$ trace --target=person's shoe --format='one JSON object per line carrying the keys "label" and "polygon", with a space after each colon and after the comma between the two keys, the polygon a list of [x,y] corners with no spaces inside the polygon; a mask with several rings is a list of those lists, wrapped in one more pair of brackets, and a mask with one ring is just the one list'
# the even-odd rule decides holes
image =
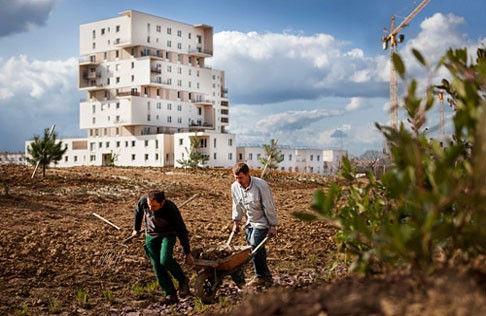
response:
{"label": "person's shoe", "polygon": [[178,298],[177,294],[170,294],[168,295],[167,295],[160,300],[161,303],[167,305],[171,305],[175,304],[179,302],[179,298]]}
{"label": "person's shoe", "polygon": [[270,277],[256,277],[251,280],[248,284],[249,286],[253,286],[257,287],[262,286],[269,286],[273,284],[273,279],[270,275]]}
{"label": "person's shoe", "polygon": [[184,282],[180,283],[179,288],[179,296],[182,298],[184,298],[190,294],[190,289],[189,278],[186,277]]}

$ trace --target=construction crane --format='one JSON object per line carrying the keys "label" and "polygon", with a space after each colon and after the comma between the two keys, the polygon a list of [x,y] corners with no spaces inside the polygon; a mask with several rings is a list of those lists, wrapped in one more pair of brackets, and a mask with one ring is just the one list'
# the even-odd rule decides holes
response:
{"label": "construction crane", "polygon": [[[390,45],[390,57],[396,52],[398,43],[402,43],[404,40],[404,34],[398,34],[401,29],[408,25],[413,18],[432,0],[424,0],[395,28],[395,16],[392,16],[391,21],[391,25],[389,30],[385,30],[386,34],[382,38],[383,49],[387,50]],[[396,129],[398,126],[398,87],[397,74],[394,67],[392,62],[390,69],[390,123],[392,128]]]}

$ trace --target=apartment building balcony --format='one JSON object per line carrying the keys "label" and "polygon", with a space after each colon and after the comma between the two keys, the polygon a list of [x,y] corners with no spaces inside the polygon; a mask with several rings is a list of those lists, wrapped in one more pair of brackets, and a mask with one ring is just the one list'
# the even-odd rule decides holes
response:
{"label": "apartment building balcony", "polygon": [[211,57],[213,54],[213,52],[209,50],[205,50],[200,47],[198,47],[194,49],[189,49],[188,52],[189,55],[200,57]]}
{"label": "apartment building balcony", "polygon": [[97,65],[101,63],[101,60],[97,60],[96,57],[97,56],[83,56],[81,57],[80,57],[78,61],[79,61],[79,65]]}
{"label": "apartment building balcony", "polygon": [[161,67],[151,67],[151,72],[161,74],[162,72],[162,71]]}
{"label": "apartment building balcony", "polygon": [[137,96],[137,97],[141,96],[140,92],[132,91],[125,91],[121,92],[118,92],[116,95],[116,97],[124,97]]}
{"label": "apartment building balcony", "polygon": [[117,38],[114,42],[114,46],[121,48],[123,48],[130,47],[134,45],[131,41],[132,40],[124,39]]}
{"label": "apartment building balcony", "polygon": [[87,91],[101,90],[105,88],[104,87],[103,84],[99,83],[92,83],[82,84],[80,81],[79,88],[80,90]]}
{"label": "apartment building balcony", "polygon": [[205,106],[210,105],[212,106],[212,101],[208,99],[197,99],[195,100],[194,101],[195,105],[201,105]]}
{"label": "apartment building balcony", "polygon": [[160,78],[156,78],[158,79],[151,79],[150,83],[153,85],[159,86],[162,85],[169,85],[170,87],[171,83],[170,81],[165,81]]}
{"label": "apartment building balcony", "polygon": [[83,79],[89,80],[92,79],[101,78],[101,72],[99,71],[90,71],[88,72],[84,72],[83,75]]}

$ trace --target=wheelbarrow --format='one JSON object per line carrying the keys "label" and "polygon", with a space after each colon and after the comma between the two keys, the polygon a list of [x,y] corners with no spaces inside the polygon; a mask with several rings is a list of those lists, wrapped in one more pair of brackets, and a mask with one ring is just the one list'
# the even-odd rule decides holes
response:
{"label": "wheelbarrow", "polygon": [[194,287],[195,296],[201,299],[202,302],[209,304],[214,302],[217,291],[221,285],[225,276],[230,275],[232,276],[234,281],[236,282],[234,275],[238,275],[244,283],[244,278],[241,268],[250,261],[267,241],[270,237],[266,236],[252,251],[252,246],[230,246],[234,250],[231,255],[217,260],[195,259],[195,267],[200,271],[198,271]]}

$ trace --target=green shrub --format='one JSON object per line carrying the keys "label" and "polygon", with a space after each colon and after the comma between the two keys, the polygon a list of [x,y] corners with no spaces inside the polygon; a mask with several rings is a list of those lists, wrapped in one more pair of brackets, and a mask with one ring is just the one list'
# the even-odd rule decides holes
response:
{"label": "green shrub", "polygon": [[[407,83],[408,89],[404,102],[411,128],[406,128],[403,123],[396,129],[376,124],[387,140],[393,165],[379,180],[368,172],[366,181],[357,179],[355,170],[347,158],[343,158],[343,168],[340,174],[347,181],[347,185],[340,187],[333,184],[326,193],[321,190],[315,192],[312,203],[313,213],[297,212],[296,217],[306,220],[324,219],[337,228],[335,239],[341,250],[352,257],[351,270],[366,272],[380,271],[401,267],[431,271],[444,265],[457,263],[457,259],[468,260],[484,254],[486,230],[482,229],[486,224],[486,141],[486,68],[485,49],[479,49],[476,63],[468,64],[467,49],[449,50],[434,71],[443,66],[450,72],[451,81],[443,80],[442,85],[425,87],[425,97],[417,97],[418,83],[414,78],[408,82],[403,62],[398,55],[393,56],[393,61],[402,79]],[[451,97],[447,100],[455,109],[453,120],[454,128],[453,141],[444,147],[439,140],[428,139],[424,123],[434,104],[434,94],[440,88]],[[417,59],[430,73],[430,68],[419,52],[413,51]]]}

